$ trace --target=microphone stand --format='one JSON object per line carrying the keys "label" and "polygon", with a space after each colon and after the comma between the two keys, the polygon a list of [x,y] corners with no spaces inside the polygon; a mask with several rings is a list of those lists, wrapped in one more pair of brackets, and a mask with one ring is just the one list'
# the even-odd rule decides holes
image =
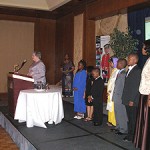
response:
{"label": "microphone stand", "polygon": [[25,60],[24,60],[21,65],[16,71],[17,72],[21,70],[27,61]]}

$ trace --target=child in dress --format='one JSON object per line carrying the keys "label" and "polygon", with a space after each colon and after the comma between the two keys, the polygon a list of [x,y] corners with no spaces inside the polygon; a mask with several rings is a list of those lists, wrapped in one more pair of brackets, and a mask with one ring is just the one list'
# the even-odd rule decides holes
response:
{"label": "child in dress", "polygon": [[93,80],[92,74],[92,70],[95,68],[92,66],[88,66],[87,69],[87,82],[86,86],[85,99],[87,110],[87,118],[86,116],[85,121],[91,121],[93,117],[93,102],[88,102],[88,97],[89,97],[91,93],[91,89],[93,82],[94,78]]}
{"label": "child in dress", "polygon": [[86,107],[84,98],[84,94],[86,86],[87,73],[86,72],[86,62],[84,60],[80,60],[82,61],[79,61],[78,65],[78,69],[75,75],[73,84],[74,96],[74,111],[76,114],[74,118],[79,119],[85,118],[84,117],[84,115],[86,111]]}
{"label": "child in dress", "polygon": [[118,72],[117,65],[118,58],[114,57],[111,57],[109,61],[110,63],[110,67],[112,68],[112,72],[110,78],[108,82],[107,91],[107,97],[108,95],[107,104],[107,108],[106,108],[108,111],[108,120],[107,125],[110,126],[116,126],[116,121],[114,109],[114,103],[112,98],[113,94],[113,93],[115,82],[117,75]]}

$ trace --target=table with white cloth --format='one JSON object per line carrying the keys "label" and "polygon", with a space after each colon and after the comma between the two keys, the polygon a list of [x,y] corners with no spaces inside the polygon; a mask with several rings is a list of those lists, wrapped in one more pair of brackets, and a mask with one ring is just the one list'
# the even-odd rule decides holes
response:
{"label": "table with white cloth", "polygon": [[16,108],[15,115],[14,119],[19,120],[19,122],[26,122],[27,127],[39,126],[40,127],[46,128],[46,127],[45,123],[48,122],[49,124],[53,124],[53,123],[57,124],[61,122],[64,117],[64,113],[62,99],[61,92],[61,88],[51,87],[49,90],[45,91],[37,91],[33,89],[29,90],[24,90],[20,91],[20,94],[19,94]]}

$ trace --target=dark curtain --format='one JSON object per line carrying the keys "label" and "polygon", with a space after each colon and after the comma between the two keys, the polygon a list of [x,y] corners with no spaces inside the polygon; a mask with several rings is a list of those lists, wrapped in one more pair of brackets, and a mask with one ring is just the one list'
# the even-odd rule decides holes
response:
{"label": "dark curtain", "polygon": [[141,69],[144,65],[147,59],[147,57],[142,55],[142,46],[145,39],[145,19],[146,17],[150,17],[150,8],[146,8],[141,10],[130,12],[128,14],[128,25],[130,30],[133,31],[133,37],[139,40],[138,50],[139,58],[139,64],[138,64],[140,68],[141,66]]}

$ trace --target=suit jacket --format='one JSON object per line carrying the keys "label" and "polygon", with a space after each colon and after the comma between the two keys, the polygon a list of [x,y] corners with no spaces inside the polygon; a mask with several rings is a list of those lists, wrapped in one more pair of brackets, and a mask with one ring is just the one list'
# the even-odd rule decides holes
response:
{"label": "suit jacket", "polygon": [[125,79],[126,75],[126,71],[124,70],[122,71],[118,74],[116,79],[115,84],[113,95],[113,99],[112,97],[113,100],[115,102],[113,103],[122,104],[122,94],[123,92]]}
{"label": "suit jacket", "polygon": [[128,106],[129,105],[129,101],[130,101],[134,102],[134,106],[138,106],[139,98],[140,94],[139,92],[139,88],[141,77],[141,69],[136,65],[130,72],[126,78],[125,79],[124,88],[123,92],[122,97],[123,104]]}
{"label": "suit jacket", "polygon": [[91,94],[93,98],[93,102],[96,103],[102,103],[103,101],[103,96],[104,86],[104,82],[100,76],[96,81],[95,79],[91,88]]}

